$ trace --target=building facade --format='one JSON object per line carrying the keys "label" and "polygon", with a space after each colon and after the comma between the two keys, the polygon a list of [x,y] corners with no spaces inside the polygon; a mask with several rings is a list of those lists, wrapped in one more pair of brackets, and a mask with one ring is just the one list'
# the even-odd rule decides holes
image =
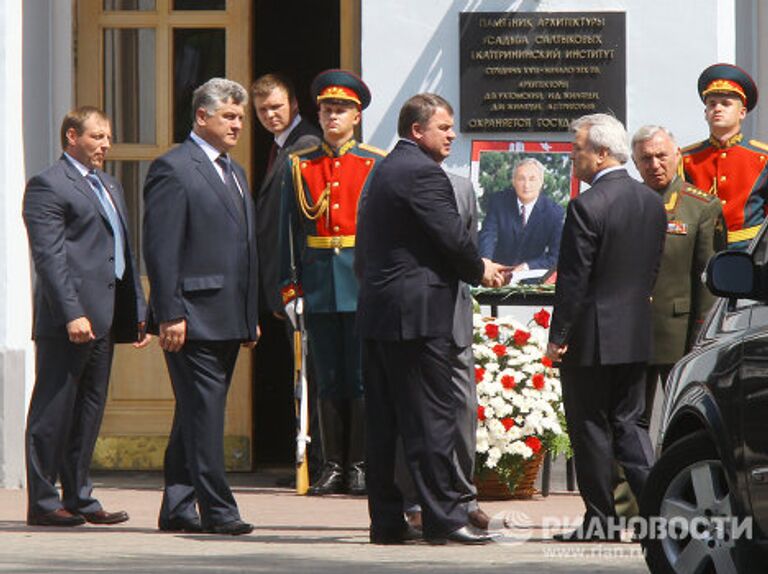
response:
{"label": "building facade", "polygon": [[[438,92],[459,107],[459,13],[464,12],[625,12],[626,20],[627,126],[630,132],[647,122],[667,125],[684,145],[707,137],[702,106],[695,88],[699,72],[712,62],[734,62],[752,73],[761,89],[768,86],[768,7],[758,0],[677,0],[670,2],[639,0],[435,0],[429,2],[361,0],[290,1],[275,3],[248,0],[5,0],[0,29],[0,101],[6,111],[5,129],[0,137],[0,176],[4,188],[0,200],[0,486],[23,486],[23,444],[25,413],[34,380],[34,349],[31,339],[31,265],[20,211],[25,180],[60,156],[59,124],[65,112],[76,105],[97,104],[113,118],[114,145],[108,169],[122,180],[128,196],[135,241],[140,242],[141,184],[150,160],[184,138],[189,128],[189,97],[193,88],[209,77],[224,74],[246,85],[258,74],[277,69],[288,71],[297,81],[304,116],[314,115],[306,90],[313,74],[326,67],[343,67],[359,71],[373,92],[372,104],[364,113],[362,130],[366,142],[388,150],[395,143],[398,108],[410,95],[422,91]],[[122,348],[117,355],[107,414],[97,453],[98,465],[112,468],[151,468],[160,466],[172,410],[172,393],[158,347],[140,353]],[[254,424],[253,378],[260,365],[243,353],[231,396],[227,427],[227,455],[230,469],[251,469],[255,442],[265,430]],[[254,125],[237,148],[236,158],[249,168],[253,188],[260,178],[270,140]],[[467,176],[472,139],[512,139],[516,134],[460,133],[445,167]],[[768,138],[768,104],[764,101],[749,115],[745,131],[749,137]],[[526,134],[526,138],[566,141],[567,133]],[[290,29],[278,27],[277,23],[296,22]]]}

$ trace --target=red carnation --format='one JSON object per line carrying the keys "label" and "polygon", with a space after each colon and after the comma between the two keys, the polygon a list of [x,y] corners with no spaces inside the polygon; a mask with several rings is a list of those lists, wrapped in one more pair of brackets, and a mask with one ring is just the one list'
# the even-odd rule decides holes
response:
{"label": "red carnation", "polygon": [[497,324],[491,323],[487,323],[485,326],[485,332],[488,338],[492,339],[496,339],[499,334],[499,328]]}
{"label": "red carnation", "polygon": [[499,357],[501,357],[505,355],[507,351],[507,347],[501,344],[497,344],[493,346],[492,351]]}
{"label": "red carnation", "polygon": [[485,411],[484,406],[478,406],[477,412],[477,416],[479,421],[485,421]]}
{"label": "red carnation", "polygon": [[501,418],[501,422],[504,427],[506,431],[508,431],[515,426],[515,421],[511,418],[507,417],[502,419]]}
{"label": "red carnation", "polygon": [[535,453],[539,453],[542,447],[541,440],[534,436],[530,436],[525,439],[525,444]]}
{"label": "red carnation", "polygon": [[543,373],[537,373],[533,375],[532,380],[533,387],[538,390],[543,390],[545,383],[545,379]]}
{"label": "red carnation", "polygon": [[537,324],[544,328],[549,328],[550,316],[549,312],[542,308],[541,310],[533,315],[533,318]]}
{"label": "red carnation", "polygon": [[526,344],[531,337],[531,333],[521,330],[516,330],[513,336],[515,345],[521,346]]}
{"label": "red carnation", "polygon": [[546,367],[550,368],[554,365],[552,361],[549,357],[545,356],[544,355],[541,360],[542,365]]}
{"label": "red carnation", "polygon": [[476,383],[480,383],[482,381],[485,374],[485,369],[481,367],[475,367],[475,377]]}
{"label": "red carnation", "polygon": [[515,388],[516,384],[515,380],[513,376],[508,374],[501,377],[501,383],[504,388],[510,390]]}

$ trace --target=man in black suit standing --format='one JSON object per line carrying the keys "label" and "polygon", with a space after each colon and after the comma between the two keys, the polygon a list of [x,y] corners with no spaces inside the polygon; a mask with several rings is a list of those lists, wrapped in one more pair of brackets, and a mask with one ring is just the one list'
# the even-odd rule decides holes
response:
{"label": "man in black suit standing", "polygon": [[[285,325],[284,309],[279,284],[280,262],[279,235],[282,184],[288,158],[291,153],[319,145],[323,139],[320,130],[300,115],[293,82],[281,73],[270,73],[260,77],[250,86],[253,106],[260,123],[274,138],[267,162],[266,172],[256,196],[256,232],[259,249],[259,322],[262,332],[260,344],[256,352],[256,360],[263,358],[274,363],[278,355],[285,357],[293,352],[291,334],[294,328],[290,321]],[[316,409],[310,407],[310,434],[313,442],[309,445],[310,477],[323,465],[321,436]],[[309,405],[315,405],[317,392],[313,376],[309,368]],[[292,397],[290,378],[293,373],[286,367],[284,387]],[[290,368],[290,361],[286,360],[281,364]],[[293,412],[292,401],[289,408]]]}
{"label": "man in black suit standing", "polygon": [[186,141],[151,163],[144,190],[144,251],[150,285],[148,329],[159,334],[176,400],[174,419],[164,462],[165,489],[158,523],[160,530],[242,535],[251,532],[254,526],[242,521],[224,472],[223,439],[226,398],[240,345],[252,348],[258,338],[258,268],[254,206],[243,169],[231,159],[228,152],[238,143],[248,95],[243,86],[227,79],[213,78],[194,91],[192,105],[194,116],[192,132]]}
{"label": "man in black suit standing", "polygon": [[266,173],[256,196],[256,229],[259,247],[259,283],[260,309],[263,314],[269,311],[282,314],[284,310],[279,284],[280,251],[276,247],[279,241],[280,194],[283,174],[287,171],[285,166],[290,153],[321,144],[322,137],[319,129],[301,117],[292,82],[280,73],[262,75],[250,86],[254,109],[262,127],[272,134],[274,138],[267,165]]}
{"label": "man in black suit standing", "polygon": [[613,117],[605,114],[593,114],[575,120],[571,127],[574,137],[572,156],[574,175],[591,186],[568,204],[559,259],[555,301],[547,354],[553,360],[563,362],[560,371],[569,434],[574,451],[579,488],[586,507],[584,523],[574,532],[555,536],[559,540],[617,539],[620,533],[615,520],[613,493],[613,458],[620,464],[635,496],[639,497],[653,461],[653,452],[647,430],[638,424],[644,409],[646,365],[652,349],[651,295],[661,259],[666,227],[666,215],[659,195],[630,177],[622,166],[629,159],[629,147],[624,126]]}
{"label": "man in black suit standing", "polygon": [[[101,169],[111,144],[110,120],[96,107],[81,107],[66,114],[60,131],[64,153],[58,162],[28,181],[23,202],[23,213],[35,269],[33,338],[36,344],[36,379],[28,415],[26,437],[28,524],[43,526],[76,526],[84,523],[115,524],[129,520],[126,511],[107,512],[93,495],[89,469],[105,406],[114,344],[132,342],[138,348],[150,342],[144,331],[145,302],[138,271],[131,249],[126,206],[121,185]],[[61,481],[62,497],[56,490],[57,477]]]}
{"label": "man in black suit standing", "polygon": [[471,284],[503,284],[504,268],[481,258],[459,214],[452,185],[439,163],[448,156],[455,137],[451,104],[435,94],[419,94],[409,99],[401,109],[397,128],[401,139],[376,172],[359,209],[358,246],[361,252],[355,268],[361,281],[357,323],[364,342],[363,373],[368,404],[367,447],[369,510],[371,520],[370,541],[379,544],[400,544],[411,536],[403,516],[403,499],[394,482],[395,453],[398,434],[402,438],[405,456],[422,508],[424,538],[434,543],[456,542],[482,545],[493,537],[468,525],[467,507],[462,502],[454,456],[457,431],[457,407],[451,379],[452,330],[459,279]]}
{"label": "man in black suit standing", "polygon": [[[452,388],[455,395],[457,430],[454,461],[457,466],[458,489],[462,494],[462,500],[467,506],[469,524],[484,530],[488,529],[490,518],[479,506],[477,499],[477,489],[474,483],[475,469],[478,402],[476,388],[473,347],[473,300],[468,285],[462,281],[459,285],[454,312],[451,361]],[[447,172],[455,194],[459,214],[473,241],[477,246],[478,226],[478,209],[475,191],[471,179]],[[396,483],[404,498],[404,506],[407,523],[417,529],[422,529],[422,515],[418,497],[405,464],[402,449],[398,447],[398,455],[396,471]]]}

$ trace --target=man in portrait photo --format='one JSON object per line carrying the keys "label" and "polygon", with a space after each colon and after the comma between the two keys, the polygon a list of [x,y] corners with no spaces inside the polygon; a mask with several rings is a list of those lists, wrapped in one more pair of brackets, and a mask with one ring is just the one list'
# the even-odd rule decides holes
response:
{"label": "man in portrait photo", "polygon": [[481,256],[511,267],[517,272],[533,269],[550,269],[556,267],[564,216],[563,208],[542,192],[544,184],[545,167],[538,159],[528,157],[517,162],[512,173],[512,188],[495,193],[489,199],[487,213],[479,237],[479,248]]}

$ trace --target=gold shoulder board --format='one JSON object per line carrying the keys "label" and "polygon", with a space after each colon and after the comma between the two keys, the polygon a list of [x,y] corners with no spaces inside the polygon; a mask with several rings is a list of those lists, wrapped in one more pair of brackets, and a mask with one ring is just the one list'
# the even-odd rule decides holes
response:
{"label": "gold shoulder board", "polygon": [[387,156],[387,152],[381,149],[371,145],[364,143],[362,143],[357,146],[364,150],[374,153],[383,157]]}
{"label": "gold shoulder board", "polygon": [[708,203],[716,199],[714,195],[702,191],[695,187],[687,185],[682,190],[684,194],[704,202]]}
{"label": "gold shoulder board", "polygon": [[315,145],[310,147],[309,147],[298,150],[291,152],[290,157],[299,156],[318,150],[320,147],[320,145]]}
{"label": "gold shoulder board", "polygon": [[682,148],[680,152],[684,154],[697,148],[703,145],[704,144],[708,144],[708,140],[703,140],[705,141],[701,141],[694,143]]}
{"label": "gold shoulder board", "polygon": [[750,145],[759,148],[763,150],[768,151],[768,144],[765,143],[758,140],[749,140]]}

